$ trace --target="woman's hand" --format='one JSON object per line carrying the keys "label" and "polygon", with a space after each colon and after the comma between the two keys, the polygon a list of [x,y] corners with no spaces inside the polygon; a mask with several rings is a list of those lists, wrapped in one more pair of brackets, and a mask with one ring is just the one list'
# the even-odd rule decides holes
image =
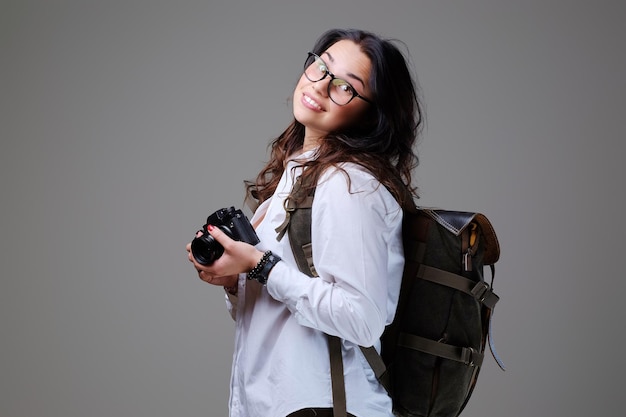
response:
{"label": "woman's hand", "polygon": [[259,262],[264,253],[247,243],[233,240],[218,228],[210,225],[206,228],[213,238],[224,247],[224,254],[210,265],[202,265],[195,260],[191,251],[191,243],[186,244],[186,249],[188,253],[188,258],[198,272],[200,279],[210,284],[228,287],[236,286],[239,273],[248,272]]}

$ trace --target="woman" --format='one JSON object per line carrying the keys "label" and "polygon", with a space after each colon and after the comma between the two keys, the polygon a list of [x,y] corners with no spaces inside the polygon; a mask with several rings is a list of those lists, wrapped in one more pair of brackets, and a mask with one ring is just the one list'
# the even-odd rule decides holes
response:
{"label": "woman", "polygon": [[[391,400],[377,379],[357,346],[380,346],[379,338],[394,316],[404,262],[401,235],[403,190],[411,188],[411,171],[418,163],[413,147],[422,124],[422,114],[413,80],[404,57],[393,42],[361,30],[330,30],[321,36],[308,56],[293,95],[294,122],[272,143],[270,161],[258,176],[254,188],[260,204],[251,220],[261,241],[257,246],[231,240],[218,228],[208,227],[210,233],[224,248],[224,254],[208,267],[196,262],[187,244],[189,256],[203,281],[225,287],[230,312],[236,322],[235,349],[231,381],[230,417],[333,415],[327,333],[341,338],[347,407],[349,414],[361,417],[392,416]],[[311,227],[313,259],[319,278],[311,278],[298,269],[286,235],[278,241],[276,230],[286,219],[283,203],[299,175],[310,179],[315,189]]]}

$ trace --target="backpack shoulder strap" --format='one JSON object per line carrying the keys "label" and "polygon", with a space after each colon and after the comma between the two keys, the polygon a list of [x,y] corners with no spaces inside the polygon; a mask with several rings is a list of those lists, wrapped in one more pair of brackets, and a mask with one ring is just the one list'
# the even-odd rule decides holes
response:
{"label": "backpack shoulder strap", "polygon": [[333,406],[333,417],[347,417],[347,404],[345,390],[345,384],[343,366],[343,361],[341,347],[341,340],[338,336],[327,335],[330,361],[331,382]]}
{"label": "backpack shoulder strap", "polygon": [[[289,237],[290,245],[299,270],[311,277],[318,277],[313,262],[311,239],[311,213],[315,187],[309,187],[311,179],[300,175],[296,180],[289,195],[284,201],[285,215],[285,221],[276,229],[278,241],[287,233]],[[341,339],[336,336],[328,335],[328,346],[330,362],[332,395],[333,401],[333,416],[338,417],[347,417],[347,407],[341,345]],[[303,195],[310,189],[307,195]]]}
{"label": "backpack shoulder strap", "polygon": [[289,237],[289,242],[297,264],[300,271],[312,277],[318,276],[313,263],[313,258],[311,240],[311,211],[315,190],[314,186],[308,194],[304,195],[309,187],[310,180],[307,176],[304,180],[301,174],[296,180],[289,195],[285,200],[284,204],[285,212],[285,220],[281,225],[276,228],[277,236],[277,240],[281,240],[286,232]]}

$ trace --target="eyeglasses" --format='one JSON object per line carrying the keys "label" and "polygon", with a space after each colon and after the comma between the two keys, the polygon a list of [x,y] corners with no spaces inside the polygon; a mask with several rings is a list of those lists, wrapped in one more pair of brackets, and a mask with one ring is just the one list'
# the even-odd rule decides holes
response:
{"label": "eyeglasses", "polygon": [[322,80],[329,76],[330,80],[327,87],[327,93],[330,99],[336,104],[341,106],[346,105],[352,101],[356,97],[357,97],[371,104],[374,104],[370,100],[358,94],[352,85],[347,81],[337,77],[327,69],[328,67],[321,57],[309,51],[304,66],[304,74],[309,81],[313,82],[317,82]]}

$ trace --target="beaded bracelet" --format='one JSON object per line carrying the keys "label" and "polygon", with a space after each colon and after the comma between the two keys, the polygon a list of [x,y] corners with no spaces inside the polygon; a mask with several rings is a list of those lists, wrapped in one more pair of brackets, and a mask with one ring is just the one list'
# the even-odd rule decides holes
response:
{"label": "beaded bracelet", "polygon": [[264,285],[266,284],[271,269],[282,259],[277,255],[274,254],[269,250],[264,253],[262,257],[255,267],[247,274],[247,280],[256,280],[260,283]]}
{"label": "beaded bracelet", "polygon": [[256,279],[259,273],[260,272],[272,253],[272,252],[268,250],[268,251],[264,252],[264,253],[262,257],[254,268],[248,272],[247,277],[248,280],[252,280]]}

